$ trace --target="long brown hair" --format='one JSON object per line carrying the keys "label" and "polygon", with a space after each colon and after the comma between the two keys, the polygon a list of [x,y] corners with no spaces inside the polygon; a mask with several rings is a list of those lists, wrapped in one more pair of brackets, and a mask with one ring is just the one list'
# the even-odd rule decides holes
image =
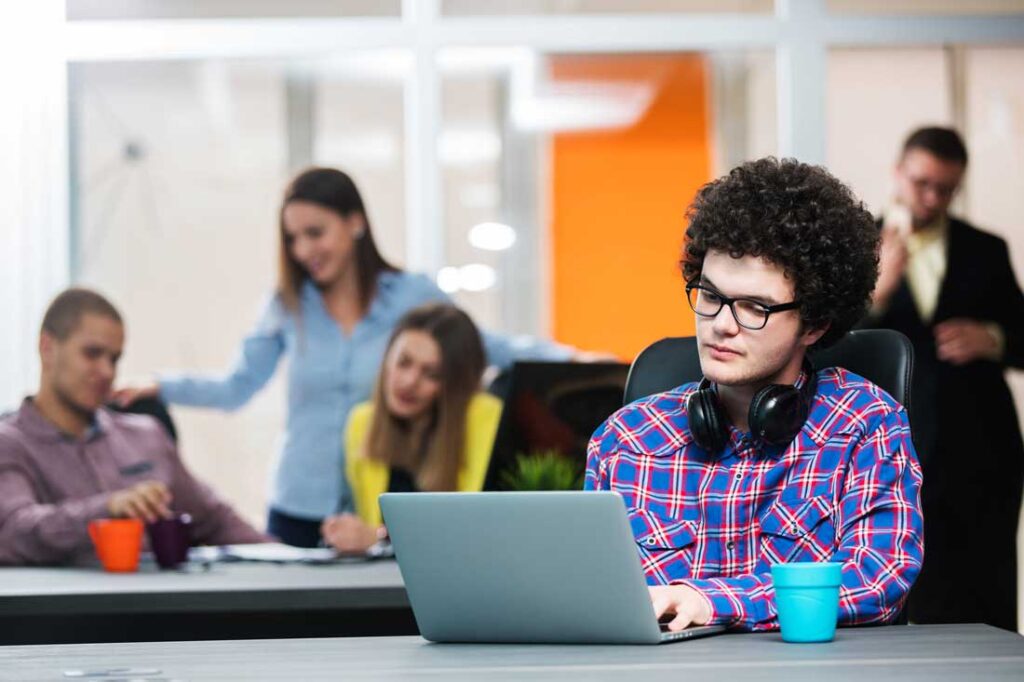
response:
{"label": "long brown hair", "polygon": [[363,234],[355,241],[355,263],[361,308],[365,312],[368,308],[374,293],[378,275],[383,271],[394,271],[398,269],[383,259],[375,244],[369,219],[361,196],[353,180],[345,172],[330,168],[311,168],[297,175],[286,188],[279,215],[279,274],[278,289],[282,302],[290,312],[298,311],[301,286],[309,274],[291,255],[284,226],[284,208],[293,201],[305,201],[333,211],[343,218],[347,218],[356,213],[361,215],[365,223]]}
{"label": "long brown hair", "polygon": [[[389,340],[373,397],[374,410],[364,453],[367,458],[388,465],[400,465],[412,472],[418,489],[428,491],[443,491],[456,489],[458,471],[464,460],[466,421],[469,402],[478,390],[486,362],[480,333],[467,314],[452,305],[435,303],[419,307],[406,313],[397,324]],[[416,439],[405,421],[394,416],[388,411],[384,393],[388,358],[397,339],[403,332],[417,330],[429,334],[438,344],[441,355],[441,390],[428,416],[430,421],[421,439]]]}

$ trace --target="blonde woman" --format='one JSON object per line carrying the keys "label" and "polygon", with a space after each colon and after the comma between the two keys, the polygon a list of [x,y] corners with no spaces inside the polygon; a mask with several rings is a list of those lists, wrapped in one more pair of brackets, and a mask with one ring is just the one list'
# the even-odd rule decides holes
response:
{"label": "blonde woman", "polygon": [[389,342],[372,401],[354,407],[345,430],[346,473],[352,489],[356,513],[331,516],[325,520],[320,531],[327,543],[344,552],[363,552],[385,535],[377,498],[385,492],[452,491],[477,491],[482,488],[501,411],[500,400],[480,391],[481,376],[485,368],[485,356],[480,334],[466,313],[448,304],[432,304],[411,310],[397,324]]}

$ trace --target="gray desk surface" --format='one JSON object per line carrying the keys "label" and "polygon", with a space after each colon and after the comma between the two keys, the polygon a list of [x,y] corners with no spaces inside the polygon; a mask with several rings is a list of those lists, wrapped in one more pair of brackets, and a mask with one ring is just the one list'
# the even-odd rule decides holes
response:
{"label": "gray desk surface", "polygon": [[350,562],[321,565],[229,563],[215,563],[207,571],[197,567],[185,572],[160,572],[151,564],[135,574],[109,574],[97,568],[0,568],[0,645],[45,644],[99,642],[246,639],[397,635],[410,635],[418,633],[397,564],[391,560],[368,562]]}
{"label": "gray desk surface", "polygon": [[575,679],[692,680],[857,680],[1021,680],[1024,676],[1024,637],[982,625],[942,626],[897,626],[839,630],[836,641],[826,644],[785,644],[776,633],[726,635],[659,646],[436,645],[415,637],[180,642],[0,647],[0,680],[63,680],[65,670],[92,670],[122,667],[158,669],[149,679],[203,681],[259,680],[400,679],[414,678],[499,680],[529,678],[533,680]]}
{"label": "gray desk surface", "polygon": [[132,574],[110,574],[98,569],[70,568],[0,568],[0,616],[79,612],[121,614],[220,611],[262,611],[352,608],[409,608],[397,562],[384,561],[317,565],[228,563],[213,564],[208,570],[193,569],[188,572],[160,572],[152,565]]}

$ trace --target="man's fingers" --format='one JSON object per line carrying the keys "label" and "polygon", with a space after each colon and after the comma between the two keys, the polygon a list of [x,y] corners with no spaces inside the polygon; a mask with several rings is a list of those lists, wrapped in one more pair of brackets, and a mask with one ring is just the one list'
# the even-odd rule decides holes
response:
{"label": "man's fingers", "polygon": [[668,627],[669,630],[675,632],[682,630],[689,626],[693,621],[696,614],[694,612],[692,608],[686,607],[678,612],[675,618],[669,622]]}
{"label": "man's fingers", "polygon": [[145,517],[145,510],[140,504],[137,498],[129,496],[125,500],[123,512],[129,518],[140,519]]}
{"label": "man's fingers", "polygon": [[656,618],[660,618],[665,614],[669,607],[670,601],[664,597],[660,596],[652,596],[652,604]]}
{"label": "man's fingers", "polygon": [[137,508],[141,510],[141,514],[147,523],[151,523],[157,520],[160,515],[160,511],[158,505],[144,495],[139,495],[134,499]]}
{"label": "man's fingers", "polygon": [[171,511],[169,507],[171,496],[168,490],[162,484],[154,483],[154,484],[141,486],[137,489],[138,499],[145,508],[147,512],[149,521],[153,521],[160,517],[171,517]]}

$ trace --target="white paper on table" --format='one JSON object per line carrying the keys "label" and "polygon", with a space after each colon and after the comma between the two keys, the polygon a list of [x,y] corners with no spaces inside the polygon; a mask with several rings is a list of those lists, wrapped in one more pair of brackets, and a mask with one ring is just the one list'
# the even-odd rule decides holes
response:
{"label": "white paper on table", "polygon": [[190,552],[190,559],[202,561],[232,560],[277,563],[297,563],[324,562],[331,561],[337,558],[337,552],[331,548],[305,548],[295,547],[279,543],[258,543],[256,544],[246,544],[228,545],[217,547],[201,547],[193,548]]}

